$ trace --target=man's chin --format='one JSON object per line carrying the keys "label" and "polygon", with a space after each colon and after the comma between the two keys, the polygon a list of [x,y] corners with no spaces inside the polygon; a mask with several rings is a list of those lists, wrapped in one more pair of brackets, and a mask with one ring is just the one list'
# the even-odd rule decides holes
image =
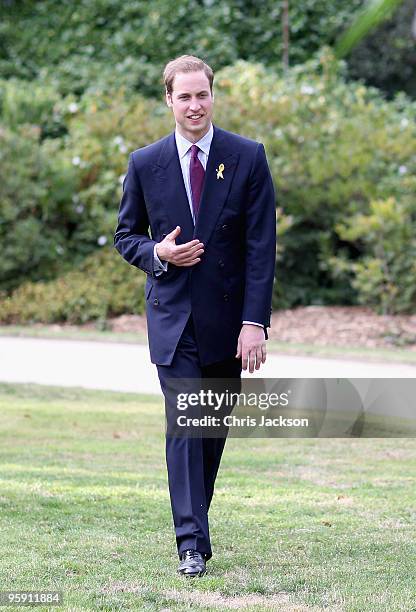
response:
{"label": "man's chin", "polygon": [[192,124],[187,123],[186,125],[181,124],[182,131],[185,133],[192,134],[194,137],[201,133],[201,137],[207,133],[210,125],[210,121],[205,121],[204,123]]}
{"label": "man's chin", "polygon": [[203,121],[195,123],[190,122],[188,125],[193,131],[201,131],[206,128],[208,124],[207,123],[206,121],[202,122]]}

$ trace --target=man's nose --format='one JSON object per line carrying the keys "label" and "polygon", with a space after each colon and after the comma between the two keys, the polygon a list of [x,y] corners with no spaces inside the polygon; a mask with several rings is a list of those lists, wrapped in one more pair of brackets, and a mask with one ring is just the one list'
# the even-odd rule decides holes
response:
{"label": "man's nose", "polygon": [[196,100],[192,100],[190,106],[190,110],[199,110],[201,107],[201,105],[199,101],[195,99]]}

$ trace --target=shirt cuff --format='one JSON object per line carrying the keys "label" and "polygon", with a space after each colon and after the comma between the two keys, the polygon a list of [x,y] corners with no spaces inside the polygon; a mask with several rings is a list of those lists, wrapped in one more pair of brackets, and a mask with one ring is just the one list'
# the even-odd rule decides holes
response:
{"label": "shirt cuff", "polygon": [[157,245],[155,244],[153,253],[154,257],[153,262],[153,271],[155,272],[156,276],[159,276],[162,272],[166,272],[168,268],[168,262],[162,262],[159,258],[157,254],[156,247]]}
{"label": "shirt cuff", "polygon": [[247,321],[243,321],[243,324],[249,324],[261,327],[262,329],[264,326],[264,325],[257,322]]}

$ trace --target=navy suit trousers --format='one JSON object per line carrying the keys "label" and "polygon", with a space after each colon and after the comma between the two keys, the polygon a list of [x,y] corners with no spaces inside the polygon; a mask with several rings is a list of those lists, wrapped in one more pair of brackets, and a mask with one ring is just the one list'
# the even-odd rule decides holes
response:
{"label": "navy suit trousers", "polygon": [[[208,559],[212,556],[208,519],[208,512],[213,495],[215,482],[226,440],[226,436],[218,437],[185,437],[171,436],[168,429],[166,433],[166,457],[170,497],[178,552],[179,556],[187,549],[196,549]],[[233,391],[240,392],[241,369],[241,359],[232,358],[205,366],[201,366],[196,342],[194,328],[191,314],[180,339],[170,366],[157,365],[158,374],[165,401],[167,423],[172,414],[177,415],[177,408],[168,404],[172,401],[169,394],[169,379],[230,379],[234,380]],[[214,383],[218,392],[218,383]]]}

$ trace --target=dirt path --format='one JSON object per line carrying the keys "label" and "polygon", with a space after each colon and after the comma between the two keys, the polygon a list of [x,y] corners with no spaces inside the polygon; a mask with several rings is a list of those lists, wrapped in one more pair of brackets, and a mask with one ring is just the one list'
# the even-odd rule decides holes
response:
{"label": "dirt path", "polygon": [[[283,310],[273,313],[272,324],[269,335],[270,339],[285,342],[310,344],[320,346],[349,346],[371,348],[385,348],[402,347],[416,352],[416,315],[406,315],[384,316],[376,314],[368,308],[360,307],[331,307],[311,306],[287,310]],[[144,316],[131,315],[125,315],[112,319],[109,323],[111,330],[119,332],[146,332],[146,322]]]}

